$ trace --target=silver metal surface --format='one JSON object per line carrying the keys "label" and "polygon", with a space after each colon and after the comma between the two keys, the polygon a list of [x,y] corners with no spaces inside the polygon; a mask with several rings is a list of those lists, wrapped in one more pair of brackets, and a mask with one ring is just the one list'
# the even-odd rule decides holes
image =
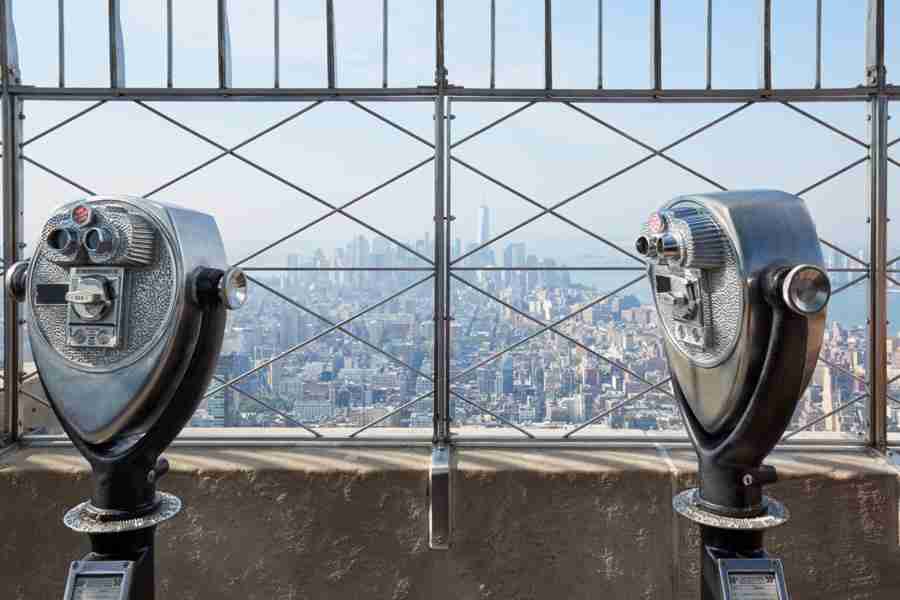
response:
{"label": "silver metal surface", "polygon": [[233,310],[237,309],[244,305],[247,299],[247,289],[248,287],[247,278],[240,268],[232,267],[227,270],[220,279],[218,287],[218,291],[220,299],[228,309]]}
{"label": "silver metal surface", "polygon": [[26,261],[19,261],[14,263],[6,270],[4,279],[5,289],[6,293],[18,302],[22,302],[25,299],[27,282],[27,274],[30,262]]}
{"label": "silver metal surface", "polygon": [[722,529],[739,530],[765,530],[780,526],[789,520],[790,515],[786,507],[780,502],[769,496],[764,496],[763,501],[766,508],[765,514],[757,517],[729,517],[711,512],[699,503],[699,488],[691,488],[676,495],[672,501],[673,508],[679,514],[698,524],[710,526]]}
{"label": "silver metal surface", "polygon": [[[736,418],[750,391],[746,384],[756,365],[761,364],[765,348],[758,340],[768,340],[768,306],[761,296],[761,276],[772,266],[802,264],[824,269],[824,264],[814,224],[802,200],[784,192],[759,190],[748,192],[729,192],[680,197],[665,204],[660,212],[683,210],[684,215],[656,216],[656,222],[666,221],[670,224],[654,225],[653,218],[642,232],[643,236],[656,235],[660,238],[668,233],[657,234],[653,230],[672,232],[684,248],[674,262],[662,257],[650,261],[649,275],[665,338],[671,372],[678,381],[695,416],[709,434],[715,434]],[[717,249],[701,261],[706,267],[699,269],[687,268],[688,235],[684,219],[697,219],[703,214],[705,243],[712,243]],[[825,316],[823,312],[809,317],[814,326],[805,354],[796,358],[803,361],[803,382],[809,382],[821,347]],[[673,294],[686,302],[691,294],[699,298],[699,309],[684,315],[685,306],[674,301]],[[691,343],[693,336],[703,343]]]}
{"label": "silver metal surface", "polygon": [[[101,443],[124,433],[139,433],[148,429],[172,398],[159,397],[156,384],[163,378],[176,379],[187,365],[176,349],[194,347],[202,309],[186,297],[190,276],[200,267],[226,269],[225,252],[214,220],[208,215],[141,199],[119,196],[90,198],[60,207],[48,221],[32,259],[28,281],[27,312],[33,324],[29,329],[34,358],[50,400],[76,433],[91,443]],[[73,260],[46,250],[46,233],[69,219],[73,208],[85,203],[92,209],[94,222],[116,228],[122,242],[117,252],[96,267],[88,256],[80,252]],[[62,304],[41,304],[37,302],[40,285],[69,286],[69,302]],[[81,280],[106,280],[113,293],[108,299],[95,286],[82,290]],[[113,310],[105,314],[102,303],[111,302]],[[90,311],[91,302],[98,306],[96,315]]]}
{"label": "silver metal surface", "polygon": [[94,512],[90,501],[85,501],[68,511],[63,518],[64,525],[74,531],[81,533],[116,533],[137,530],[155,526],[172,518],[179,513],[182,507],[182,502],[177,496],[164,492],[156,491],[158,506],[152,513],[133,519],[101,521],[92,516]]}
{"label": "silver metal surface", "polygon": [[817,267],[809,265],[798,265],[788,272],[782,285],[782,298],[787,306],[799,314],[814,314],[824,309],[827,305],[831,295],[830,283],[827,273],[823,270]]}
{"label": "silver metal surface", "polygon": [[429,545],[430,549],[446,550],[450,548],[451,532],[452,495],[451,472],[451,447],[446,445],[440,445],[433,448],[429,470]]}

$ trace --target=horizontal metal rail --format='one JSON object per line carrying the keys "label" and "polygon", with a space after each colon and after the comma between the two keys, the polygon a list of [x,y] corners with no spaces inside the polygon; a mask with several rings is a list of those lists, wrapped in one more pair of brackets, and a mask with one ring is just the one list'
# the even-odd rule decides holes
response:
{"label": "horizontal metal rail", "polygon": [[[853,102],[866,101],[875,90],[862,86],[853,88],[807,89],[694,89],[672,90],[624,89],[620,90],[579,88],[546,90],[527,88],[518,89],[484,88],[453,88],[444,95],[456,102],[508,102],[512,101],[547,102],[676,103],[813,102]],[[172,88],[138,87],[128,88],[19,86],[10,86],[10,94],[26,100],[71,100],[218,101],[262,100],[266,102],[284,100],[354,100],[370,102],[385,101],[433,101],[437,94],[437,88],[430,86],[407,88],[301,88],[273,87],[251,88],[234,87],[226,89],[212,88]],[[882,93],[891,98],[900,98],[900,89],[890,88]]]}

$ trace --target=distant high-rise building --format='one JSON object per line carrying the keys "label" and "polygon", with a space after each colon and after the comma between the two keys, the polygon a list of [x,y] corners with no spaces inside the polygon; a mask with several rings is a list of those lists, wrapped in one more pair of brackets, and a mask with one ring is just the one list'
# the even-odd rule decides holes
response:
{"label": "distant high-rise building", "polygon": [[[503,267],[510,269],[517,268],[525,266],[526,254],[526,247],[524,243],[512,243],[507,246],[504,252],[504,256]],[[515,280],[521,274],[518,272],[508,271],[504,273],[504,282],[508,285]]]}
{"label": "distant high-rise building", "polygon": [[281,318],[281,326],[278,330],[279,346],[280,351],[284,351],[302,341],[305,324],[304,317],[302,311],[293,306],[289,305],[284,307],[284,311]]}
{"label": "distant high-rise building", "polygon": [[[227,387],[212,396],[207,404],[210,414],[213,418],[215,426],[233,427],[240,425],[239,421],[238,402],[235,396],[235,392],[231,387]],[[216,375],[220,380],[227,381],[234,377],[237,373],[235,369],[236,354],[226,354],[220,356],[216,365]]]}
{"label": "distant high-rise building", "polygon": [[514,371],[512,357],[507,355],[504,360],[502,366],[502,392],[505,394],[511,394],[514,390]]}
{"label": "distant high-rise building", "polygon": [[[300,271],[294,270],[288,271],[287,284],[288,289],[295,289],[298,287],[300,280]],[[296,253],[292,253],[287,256],[288,269],[298,269],[301,265],[301,255]]]}
{"label": "distant high-rise building", "polygon": [[490,210],[488,206],[482,205],[479,210],[478,229],[478,244],[482,245],[491,239],[491,229]]}
{"label": "distant high-rise building", "polygon": [[[355,241],[355,245],[354,266],[359,267],[371,267],[371,259],[370,244],[367,238],[359,234]],[[356,276],[356,283],[362,284],[368,281],[368,274],[365,272],[359,272],[355,274]]]}
{"label": "distant high-rise building", "polygon": [[532,384],[535,390],[535,421],[542,422],[546,419],[545,375],[543,365],[540,361],[536,366],[532,375]]}
{"label": "distant high-rise building", "polygon": [[[528,271],[526,274],[526,293],[530,293],[538,286],[539,276],[539,271]],[[536,255],[531,254],[527,256],[526,262],[526,266],[531,267],[539,267],[539,261]]]}

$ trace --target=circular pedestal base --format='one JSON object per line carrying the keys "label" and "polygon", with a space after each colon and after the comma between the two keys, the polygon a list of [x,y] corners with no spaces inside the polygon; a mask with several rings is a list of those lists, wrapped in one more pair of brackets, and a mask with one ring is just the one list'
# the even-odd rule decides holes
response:
{"label": "circular pedestal base", "polygon": [[784,505],[771,497],[765,496],[766,512],[760,516],[745,518],[724,516],[712,512],[698,503],[699,489],[693,488],[674,496],[672,504],[675,511],[693,522],[722,529],[737,530],[763,530],[773,528],[783,524],[789,519],[789,513]]}
{"label": "circular pedestal base", "polygon": [[178,497],[164,492],[157,492],[158,507],[153,512],[136,518],[117,520],[100,521],[93,515],[97,514],[91,510],[91,501],[86,501],[69,510],[65,515],[63,521],[68,528],[81,533],[113,533],[137,530],[155,526],[173,517],[181,510],[182,504]]}

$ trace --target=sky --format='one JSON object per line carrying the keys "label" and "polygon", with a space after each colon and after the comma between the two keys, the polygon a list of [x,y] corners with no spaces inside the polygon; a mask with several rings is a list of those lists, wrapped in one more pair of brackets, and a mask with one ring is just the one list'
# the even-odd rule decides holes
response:
{"label": "sky", "polygon": [[[455,155],[543,205],[557,203],[646,155],[648,151],[562,104],[540,103],[454,150]],[[246,157],[332,204],[341,204],[427,158],[432,150],[353,106],[335,102],[319,105],[239,151]],[[144,194],[221,152],[134,103],[111,102],[25,148],[27,155],[98,193]],[[756,104],[667,154],[731,189],[767,187],[796,192],[866,153],[864,149],[779,104]],[[327,212],[328,208],[234,158],[227,156],[153,196],[213,213],[218,220],[233,262]],[[562,215],[619,243],[628,244],[649,212],[673,196],[711,190],[710,184],[660,158],[655,158],[560,208]],[[497,87],[541,87],[543,75],[543,1],[497,0]],[[649,87],[649,1],[604,0],[604,85],[609,88]],[[758,85],[758,1],[713,1],[713,85],[718,88],[746,88]],[[348,212],[406,243],[433,230],[433,169],[430,163],[354,205]],[[157,102],[149,105],[229,147],[308,106],[308,102]],[[381,16],[380,0],[335,0],[339,87],[381,86]],[[434,75],[434,3],[411,0],[389,0],[389,77],[391,86],[431,85]],[[282,86],[325,86],[325,0],[281,0]],[[555,86],[567,88],[594,88],[597,75],[597,1],[556,0],[553,13]],[[654,147],[661,147],[737,106],[733,105],[582,104],[582,109]],[[663,3],[663,82],[672,89],[704,86],[705,0],[669,0]],[[183,88],[216,86],[215,0],[174,0],[175,85]],[[486,88],[489,75],[489,0],[447,0],[447,63],[451,84]],[[165,0],[122,0],[127,85],[153,87],[165,85]],[[775,87],[812,87],[815,61],[815,0],[783,0],[774,2]],[[824,0],[823,86],[850,87],[862,83],[866,1]],[[864,163],[805,196],[823,237],[853,248],[866,245],[866,169]],[[272,85],[272,1],[229,0],[235,88]],[[81,0],[66,3],[66,71],[69,86],[107,85],[106,0]],[[450,187],[455,236],[467,243],[476,237],[478,206],[490,206],[496,234],[537,213],[540,209],[454,164]],[[56,0],[14,1],[23,83],[53,87],[57,82]],[[611,259],[605,247],[549,214],[497,244],[498,255],[507,242],[523,241],[539,254],[564,253],[569,265],[631,264],[627,258]],[[53,207],[84,194],[29,164],[25,169],[26,238],[31,241]],[[282,265],[286,252],[307,252],[373,232],[338,214],[258,258],[253,264]],[[865,141],[867,108],[859,103],[809,103],[797,106]],[[452,139],[458,139],[519,106],[514,103],[453,103]],[[431,141],[433,105],[427,102],[371,103],[365,105]],[[26,139],[90,104],[30,100],[25,107]],[[888,74],[900,66],[900,47],[888,33]],[[900,9],[888,1],[890,32],[900,28]],[[900,169],[892,169],[890,184],[900,183]]]}

